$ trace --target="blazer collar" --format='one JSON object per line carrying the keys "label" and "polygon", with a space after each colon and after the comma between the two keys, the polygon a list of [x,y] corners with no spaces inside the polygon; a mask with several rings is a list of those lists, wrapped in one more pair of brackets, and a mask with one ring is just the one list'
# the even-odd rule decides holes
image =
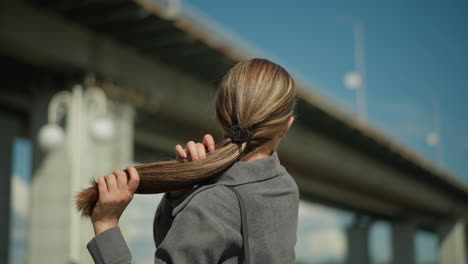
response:
{"label": "blazer collar", "polygon": [[286,172],[285,168],[280,163],[277,152],[275,150],[271,156],[247,162],[239,161],[235,163],[225,171],[218,176],[206,183],[195,187],[190,191],[180,197],[173,199],[168,199],[169,204],[174,208],[172,212],[173,216],[177,215],[188,203],[196,194],[202,191],[213,187],[219,185],[235,186],[250,183],[262,181],[276,177]]}

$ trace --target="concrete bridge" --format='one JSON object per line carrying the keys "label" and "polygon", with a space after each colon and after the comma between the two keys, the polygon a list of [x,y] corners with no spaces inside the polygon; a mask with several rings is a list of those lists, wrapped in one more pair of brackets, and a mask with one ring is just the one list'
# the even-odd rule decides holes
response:
{"label": "concrete bridge", "polygon": [[[151,1],[114,0],[74,1],[44,0],[5,1],[0,4],[0,62],[4,83],[0,89],[0,114],[2,124],[12,124],[2,132],[0,147],[8,150],[14,135],[22,135],[34,141],[34,159],[33,200],[30,251],[30,263],[52,262],[44,249],[48,246],[63,250],[56,263],[66,259],[70,245],[63,245],[63,238],[52,237],[53,242],[43,244],[44,226],[49,220],[40,214],[53,208],[45,204],[53,197],[67,197],[65,193],[56,193],[52,190],[46,194],[42,189],[52,179],[39,175],[52,171],[54,166],[44,166],[50,159],[37,149],[35,139],[39,129],[47,120],[47,105],[52,95],[86,79],[95,79],[114,103],[113,114],[122,119],[120,125],[128,130],[120,136],[120,148],[135,155],[114,157],[100,170],[105,171],[135,160],[145,162],[171,157],[175,145],[211,132],[219,139],[219,133],[215,129],[214,102],[213,97],[219,77],[237,61],[256,55],[251,49],[203,18],[186,10],[170,19],[165,19],[172,14]],[[348,263],[369,264],[368,231],[374,220],[382,218],[391,222],[393,237],[393,262],[400,264],[415,263],[414,234],[418,228],[437,232],[440,239],[439,260],[441,264],[466,264],[466,224],[468,213],[468,189],[463,183],[368,125],[360,122],[310,92],[305,84],[299,84],[298,119],[279,151],[283,163],[295,178],[300,188],[302,198],[355,212],[355,223],[348,228]],[[1,167],[1,215],[6,216],[10,214],[9,208],[11,152],[2,152]],[[8,216],[0,219],[0,262],[7,263],[8,253]],[[62,224],[61,228],[67,232],[68,225]],[[68,219],[65,212],[62,219]]]}

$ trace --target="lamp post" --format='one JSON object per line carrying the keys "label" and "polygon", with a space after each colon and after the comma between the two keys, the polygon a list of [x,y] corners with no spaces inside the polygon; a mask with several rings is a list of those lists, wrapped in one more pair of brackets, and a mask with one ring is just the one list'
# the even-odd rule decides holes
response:
{"label": "lamp post", "polygon": [[430,131],[426,136],[426,141],[429,146],[434,148],[435,150],[435,160],[436,164],[440,167],[442,166],[442,158],[443,160],[442,153],[441,131],[441,127],[440,106],[439,101],[434,102],[434,123],[433,130]]}
{"label": "lamp post", "polygon": [[[48,123],[40,129],[38,141],[41,147],[46,151],[51,151],[65,143],[65,148],[69,158],[71,166],[70,171],[70,194],[74,194],[78,192],[80,187],[81,171],[83,150],[82,147],[89,134],[82,132],[87,131],[98,141],[103,141],[110,140],[113,136],[113,123],[107,116],[107,99],[103,91],[97,87],[89,87],[83,91],[82,85],[75,85],[71,91],[62,91],[58,93],[50,100],[48,111]],[[70,195],[70,205],[69,210],[70,222],[69,237],[70,235],[69,258],[69,263],[80,263],[80,216],[74,206],[73,195]],[[65,133],[59,123],[68,113]]]}
{"label": "lamp post", "polygon": [[367,107],[365,85],[365,77],[364,46],[364,31],[363,24],[358,20],[353,18],[352,20],[354,39],[354,46],[355,68],[354,72],[348,72],[344,77],[344,83],[347,88],[351,89],[356,91],[356,97],[357,111],[358,119],[362,121],[367,121]]}

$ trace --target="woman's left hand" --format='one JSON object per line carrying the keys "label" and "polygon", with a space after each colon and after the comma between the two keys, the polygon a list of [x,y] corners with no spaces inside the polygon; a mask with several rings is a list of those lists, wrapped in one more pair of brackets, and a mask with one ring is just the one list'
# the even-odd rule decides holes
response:
{"label": "woman's left hand", "polygon": [[98,179],[99,198],[92,212],[91,219],[96,235],[97,235],[109,229],[118,225],[119,218],[127,206],[133,198],[133,196],[139,185],[139,174],[133,166],[128,166],[127,169],[131,179],[127,181],[127,174],[122,170],[116,170],[113,174],[107,175]]}

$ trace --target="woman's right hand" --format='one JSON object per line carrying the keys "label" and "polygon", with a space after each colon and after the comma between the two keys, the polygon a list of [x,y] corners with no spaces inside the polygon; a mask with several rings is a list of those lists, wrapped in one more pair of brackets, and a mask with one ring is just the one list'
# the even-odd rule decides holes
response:
{"label": "woman's right hand", "polygon": [[[193,141],[188,141],[184,149],[179,143],[175,148],[177,160],[181,160],[186,158],[191,157],[192,161],[200,160],[205,158],[207,152],[213,152],[215,149],[215,143],[213,138],[210,134],[206,134],[203,139],[201,143],[196,143]],[[176,198],[191,190],[193,188],[188,188],[186,189],[178,190],[169,192],[169,198]]]}
{"label": "woman's right hand", "polygon": [[215,149],[215,143],[213,138],[210,134],[206,134],[203,139],[202,143],[196,143],[193,141],[189,141],[184,148],[179,144],[175,146],[176,156],[179,161],[188,157],[191,157],[192,161],[195,161],[200,160],[206,157],[206,153],[209,152],[213,152]]}

